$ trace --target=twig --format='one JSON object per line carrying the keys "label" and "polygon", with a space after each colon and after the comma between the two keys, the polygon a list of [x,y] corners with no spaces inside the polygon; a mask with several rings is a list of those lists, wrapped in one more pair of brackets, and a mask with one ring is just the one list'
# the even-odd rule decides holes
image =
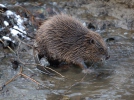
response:
{"label": "twig", "polygon": [[20,76],[20,75],[22,72],[22,68],[21,66],[20,72],[8,81],[1,87],[0,86],[0,90],[3,90],[3,88],[14,80],[19,76]]}
{"label": "twig", "polygon": [[29,79],[39,85],[40,85],[40,83],[33,79],[22,73],[20,73],[20,75],[24,76],[24,77]]}
{"label": "twig", "polygon": [[[17,54],[13,51],[15,50],[12,50],[8,45],[7,47],[8,49],[15,54]],[[4,43],[0,38],[0,42],[4,45]]]}
{"label": "twig", "polygon": [[[48,67],[45,67],[45,68],[50,70],[54,72],[62,77],[66,77],[62,75],[56,71]],[[40,66],[42,65],[38,64],[36,64]]]}
{"label": "twig", "polygon": [[33,48],[33,46],[26,43],[22,41],[17,37],[15,37],[19,42],[24,44],[32,48]]}
{"label": "twig", "polygon": [[3,88],[14,80],[19,76],[21,75],[18,74],[16,75],[11,79],[5,83],[1,88],[0,86],[0,91],[4,89]]}
{"label": "twig", "polygon": [[35,38],[27,34],[26,34],[18,29],[14,28],[13,29],[18,31],[26,36],[31,38],[34,39],[35,39]]}
{"label": "twig", "polygon": [[32,13],[23,7],[19,5],[16,5],[22,9],[24,9],[25,12],[31,15],[32,15]]}

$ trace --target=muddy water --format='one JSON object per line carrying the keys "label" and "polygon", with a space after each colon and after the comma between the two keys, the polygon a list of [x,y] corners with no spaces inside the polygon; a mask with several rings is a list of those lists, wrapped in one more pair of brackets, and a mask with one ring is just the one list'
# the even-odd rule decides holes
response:
{"label": "muddy water", "polygon": [[[133,100],[134,96],[134,32],[118,28],[109,28],[104,30],[100,33],[102,36],[107,42],[108,48],[109,46],[110,59],[106,61],[103,65],[94,66],[93,68],[96,72],[87,75],[83,74],[79,68],[73,66],[68,69],[68,71],[64,72],[59,68],[53,68],[60,73],[66,77],[64,78],[59,77],[61,76],[48,76],[44,74],[37,70],[35,66],[29,65],[27,66],[19,65],[23,67],[23,73],[34,79],[45,86],[46,87],[39,86],[35,83],[23,77],[19,77],[14,81],[9,84],[1,91],[0,92],[0,100],[61,100],[59,99],[66,100]],[[0,48],[0,86],[1,86],[18,73],[19,73],[20,67],[16,70],[13,69],[11,63],[10,58],[14,58],[14,55],[11,53],[6,49],[4,49]],[[28,63],[34,63],[33,54],[32,55],[32,50],[30,50],[21,52],[20,53],[21,60]],[[86,16],[85,14],[82,15]]]}

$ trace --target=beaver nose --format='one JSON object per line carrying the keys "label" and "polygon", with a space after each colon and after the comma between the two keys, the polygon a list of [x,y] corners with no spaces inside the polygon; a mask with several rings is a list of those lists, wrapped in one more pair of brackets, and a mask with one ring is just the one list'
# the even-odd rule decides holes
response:
{"label": "beaver nose", "polygon": [[107,55],[105,59],[106,60],[108,60],[110,57],[110,55]]}
{"label": "beaver nose", "polygon": [[105,55],[106,56],[105,60],[108,60],[110,57],[109,53],[110,49],[108,46],[107,51]]}

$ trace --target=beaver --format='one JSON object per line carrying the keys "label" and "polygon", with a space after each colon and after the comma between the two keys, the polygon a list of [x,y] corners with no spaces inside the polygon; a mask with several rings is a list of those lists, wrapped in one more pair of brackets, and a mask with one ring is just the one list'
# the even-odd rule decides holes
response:
{"label": "beaver", "polygon": [[108,50],[106,44],[103,40],[101,36],[97,33],[94,32],[90,30],[81,23],[77,19],[70,16],[71,15],[60,14],[59,15],[55,15],[43,23],[37,31],[36,35],[36,39],[38,51],[39,53],[39,57],[43,57],[44,55],[48,60],[56,60],[62,62],[71,63],[79,66],[86,69],[87,67],[86,62],[97,62],[108,59],[109,57]]}

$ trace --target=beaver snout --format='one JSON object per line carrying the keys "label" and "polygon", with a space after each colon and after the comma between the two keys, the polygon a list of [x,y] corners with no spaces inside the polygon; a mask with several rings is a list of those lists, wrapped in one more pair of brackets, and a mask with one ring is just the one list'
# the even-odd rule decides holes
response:
{"label": "beaver snout", "polygon": [[106,56],[103,55],[100,60],[101,62],[105,62],[104,61],[109,59],[110,57],[110,55],[104,55]]}
{"label": "beaver snout", "polygon": [[108,60],[110,57],[109,53],[110,49],[109,46],[107,49],[106,56],[105,60]]}
{"label": "beaver snout", "polygon": [[110,55],[107,55],[105,59],[106,60],[108,60],[110,57]]}

